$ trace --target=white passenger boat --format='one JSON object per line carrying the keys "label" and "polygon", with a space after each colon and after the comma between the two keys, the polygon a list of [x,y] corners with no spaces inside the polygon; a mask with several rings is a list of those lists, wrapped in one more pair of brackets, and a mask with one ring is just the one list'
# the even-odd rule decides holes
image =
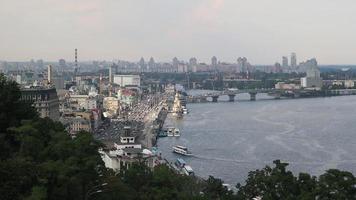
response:
{"label": "white passenger boat", "polygon": [[181,155],[188,156],[192,156],[193,154],[189,151],[187,147],[182,146],[178,145],[174,145],[176,146],[173,146],[173,152]]}
{"label": "white passenger boat", "polygon": [[180,135],[180,130],[177,128],[175,128],[174,131],[174,135],[175,137],[179,137]]}
{"label": "white passenger boat", "polygon": [[167,127],[166,131],[167,129],[167,136],[169,137],[173,137],[174,135],[174,127]]}
{"label": "white passenger boat", "polygon": [[187,108],[183,108],[183,114],[188,114],[188,109]]}
{"label": "white passenger boat", "polygon": [[187,165],[184,165],[183,169],[182,170],[185,174],[189,176],[193,176],[194,174],[194,172],[191,166]]}
{"label": "white passenger boat", "polygon": [[172,127],[168,127],[163,130],[163,131],[168,134],[166,135],[169,137],[179,137],[180,135],[180,130],[178,128]]}

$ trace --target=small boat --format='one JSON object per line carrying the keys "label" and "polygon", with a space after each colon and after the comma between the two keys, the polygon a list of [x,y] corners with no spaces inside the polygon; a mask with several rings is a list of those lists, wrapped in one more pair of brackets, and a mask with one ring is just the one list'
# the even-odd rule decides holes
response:
{"label": "small boat", "polygon": [[158,137],[167,137],[168,135],[167,130],[161,130],[158,135]]}
{"label": "small boat", "polygon": [[194,172],[191,166],[187,165],[184,165],[183,169],[182,170],[186,175],[190,176],[194,176]]}
{"label": "small boat", "polygon": [[168,137],[178,137],[180,136],[180,132],[178,128],[172,127],[168,127],[164,129],[164,132],[166,132]]}
{"label": "small boat", "polygon": [[183,114],[188,114],[188,109],[187,108],[183,108]]}
{"label": "small boat", "polygon": [[186,164],[186,163],[182,158],[178,158],[175,163],[174,163],[177,168],[182,169]]}
{"label": "small boat", "polygon": [[180,130],[177,128],[175,128],[174,131],[174,135],[175,137],[179,137],[180,135]]}
{"label": "small boat", "polygon": [[167,136],[169,137],[173,137],[174,135],[174,127],[168,127],[164,130],[167,132]]}
{"label": "small boat", "polygon": [[187,165],[185,161],[181,158],[178,158],[174,164],[174,168],[182,174],[188,175],[189,176],[193,176],[194,174],[194,172],[191,166]]}
{"label": "small boat", "polygon": [[173,147],[173,152],[181,155],[188,156],[192,156],[193,154],[189,151],[187,147],[176,145],[174,146]]}

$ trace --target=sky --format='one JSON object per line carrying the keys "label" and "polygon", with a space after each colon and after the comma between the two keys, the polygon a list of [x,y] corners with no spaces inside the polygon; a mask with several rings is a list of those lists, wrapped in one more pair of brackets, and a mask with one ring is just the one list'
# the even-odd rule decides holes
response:
{"label": "sky", "polygon": [[181,60],[187,60],[192,57],[196,57],[199,62],[210,62],[211,56],[216,56],[220,61],[235,62],[238,57],[246,56],[251,64],[271,64],[281,61],[281,56],[290,56],[290,52],[296,52],[299,61],[315,57],[322,64],[356,64],[356,0],[351,0],[0,0],[0,60],[17,61],[27,61],[31,59],[42,59],[52,61],[56,61],[61,58],[71,62],[74,58],[74,49],[78,48],[78,60],[108,60],[119,59],[131,61],[137,61],[143,56],[147,61],[151,56],[157,61],[171,61],[174,56]]}

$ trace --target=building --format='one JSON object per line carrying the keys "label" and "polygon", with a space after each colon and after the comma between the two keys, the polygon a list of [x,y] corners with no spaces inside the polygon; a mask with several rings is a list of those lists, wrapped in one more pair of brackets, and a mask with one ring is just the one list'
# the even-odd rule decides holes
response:
{"label": "building", "polygon": [[114,75],[114,83],[121,86],[121,87],[132,86],[140,87],[140,76],[138,75]]}
{"label": "building", "polygon": [[217,59],[214,55],[211,59],[211,63],[212,67],[217,67],[218,63]]}
{"label": "building", "polygon": [[132,90],[127,89],[123,89],[118,91],[118,97],[119,101],[127,105],[131,106],[137,102],[138,100],[138,93]]}
{"label": "building", "polygon": [[90,110],[97,109],[97,99],[89,96],[90,95],[70,95],[70,100],[69,100],[71,108],[75,110]]}
{"label": "building", "polygon": [[285,69],[287,69],[289,65],[288,61],[288,57],[283,56],[282,59],[282,67]]}
{"label": "building", "polygon": [[291,56],[291,67],[294,71],[296,69],[297,65],[297,58],[296,53],[292,53]]}
{"label": "building", "polygon": [[284,82],[277,82],[279,83],[275,84],[275,89],[284,90],[296,90],[301,88],[300,85],[292,84],[288,84]]}
{"label": "building", "polygon": [[105,110],[113,115],[116,115],[118,112],[120,108],[120,103],[118,98],[112,97],[105,97],[103,100],[103,107]]}
{"label": "building", "polygon": [[355,84],[356,83],[352,80],[345,80],[344,86],[346,87],[344,88],[354,88]]}
{"label": "building", "polygon": [[52,80],[51,83],[57,90],[61,89],[65,89],[65,82],[63,77],[58,76],[51,79]]}
{"label": "building", "polygon": [[192,66],[197,65],[197,60],[194,56],[193,58],[190,58],[189,61],[189,65]]}
{"label": "building", "polygon": [[114,170],[115,171],[119,171],[123,169],[128,169],[133,163],[140,162],[144,161],[144,162],[148,167],[152,168],[161,163],[161,158],[157,156],[147,149],[143,149],[141,144],[136,141],[136,137],[131,132],[131,127],[126,126],[128,127],[124,127],[124,132],[120,139],[115,141],[103,141],[105,147],[99,150],[103,161],[106,167]]}
{"label": "building", "polygon": [[278,63],[275,63],[273,72],[274,71],[276,73],[282,73],[283,71],[281,64],[277,62]]}
{"label": "building", "polygon": [[29,102],[33,102],[34,107],[36,108],[41,118],[49,117],[50,118],[55,121],[59,120],[59,101],[56,90],[55,88],[33,87],[30,87],[26,88],[21,88],[21,100]]}
{"label": "building", "polygon": [[62,119],[62,123],[67,127],[67,131],[71,134],[74,135],[79,132],[82,131],[91,132],[92,129],[91,128],[90,120],[89,120],[79,117],[75,118],[72,118],[66,119],[63,121]]}
{"label": "building", "polygon": [[307,68],[306,77],[301,78],[301,86],[304,88],[321,88],[323,84],[322,78],[320,76],[320,71],[317,66],[317,62],[316,59],[313,59],[308,61],[303,65],[307,66]]}

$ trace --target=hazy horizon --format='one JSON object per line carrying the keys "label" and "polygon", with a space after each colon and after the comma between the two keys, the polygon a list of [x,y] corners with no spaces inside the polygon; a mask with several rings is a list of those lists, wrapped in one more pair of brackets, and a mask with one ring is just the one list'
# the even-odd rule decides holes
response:
{"label": "hazy horizon", "polygon": [[13,61],[28,61],[32,59],[41,59],[55,62],[62,58],[69,62],[73,60],[74,49],[78,48],[78,57],[79,61],[102,60],[112,61],[114,59],[126,60],[136,62],[143,56],[147,62],[153,56],[157,62],[169,62],[174,57],[186,61],[191,57],[196,57],[199,62],[209,63],[212,56],[216,56],[219,60],[232,63],[240,56],[247,57],[250,63],[257,65],[268,65],[281,61],[282,56],[290,56],[290,52],[297,52],[298,62],[315,57],[321,65],[349,65],[356,64],[356,41],[354,37],[356,33],[356,1],[350,0],[272,0],[268,1],[250,0],[153,0],[149,1],[115,0],[29,0],[25,1],[15,0],[1,0],[0,5],[0,25],[3,29],[0,33],[0,60]]}

